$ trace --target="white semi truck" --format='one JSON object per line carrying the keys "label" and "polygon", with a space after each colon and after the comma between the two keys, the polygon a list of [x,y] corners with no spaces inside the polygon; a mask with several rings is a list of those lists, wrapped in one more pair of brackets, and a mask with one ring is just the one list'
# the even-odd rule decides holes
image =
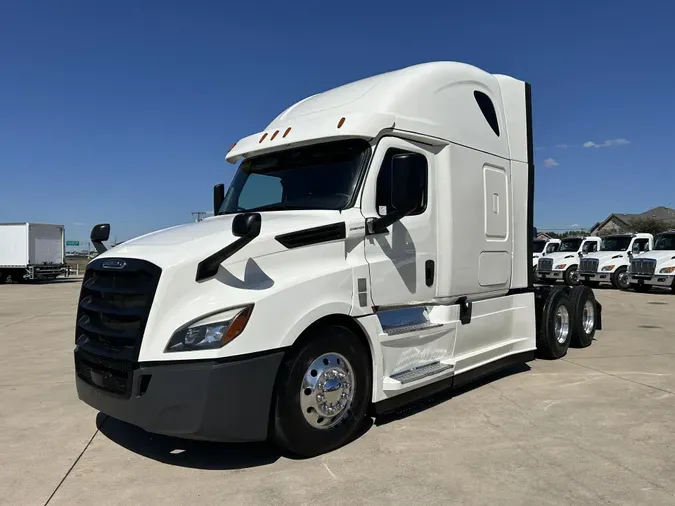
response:
{"label": "white semi truck", "polygon": [[630,285],[628,270],[633,256],[653,248],[653,235],[646,233],[637,233],[635,234],[619,234],[603,237],[601,243],[599,251],[583,255],[579,264],[579,279],[585,284],[592,287],[596,287],[602,282],[609,282],[616,289],[628,289]]}
{"label": "white semi truck", "polygon": [[588,287],[534,288],[531,265],[533,218],[534,174],[530,90],[528,83],[461,63],[441,62],[419,65],[361,80],[308,98],[285,110],[263,131],[240,140],[227,153],[228,162],[241,162],[226,193],[222,184],[214,188],[214,217],[142,236],[105,252],[102,243],[109,238],[109,224],[94,227],[91,239],[103,253],[88,265],[83,281],[76,323],[75,369],[78,397],[100,411],[155,433],[217,441],[255,441],[270,438],[289,451],[306,456],[327,452],[353,439],[366,417],[394,410],[434,391],[462,384],[506,366],[533,359],[536,352],[550,359],[564,356],[570,343],[588,347],[601,323],[601,308]]}
{"label": "white semi truck", "polygon": [[548,253],[549,254],[556,252],[559,248],[561,243],[561,239],[552,238],[548,239],[535,239],[532,246],[533,252],[533,261],[532,268],[536,279],[536,271],[538,263],[539,258],[545,257]]}
{"label": "white semi truck", "polygon": [[629,272],[630,289],[631,288],[639,292],[646,292],[650,290],[654,287],[669,288],[675,292],[675,230],[657,235],[653,249],[641,253],[634,256],[631,261]]}
{"label": "white semi truck", "polygon": [[64,225],[32,223],[24,222],[20,223],[0,223],[0,285],[10,280],[18,282],[53,279],[66,272],[67,268],[65,261],[65,229]]}
{"label": "white semi truck", "polygon": [[598,250],[601,243],[601,239],[597,237],[569,237],[562,239],[560,246],[556,252],[549,255],[538,260],[537,270],[536,274],[538,279],[547,282],[555,283],[556,281],[561,280],[568,286],[576,286],[580,281],[578,269],[581,256]]}

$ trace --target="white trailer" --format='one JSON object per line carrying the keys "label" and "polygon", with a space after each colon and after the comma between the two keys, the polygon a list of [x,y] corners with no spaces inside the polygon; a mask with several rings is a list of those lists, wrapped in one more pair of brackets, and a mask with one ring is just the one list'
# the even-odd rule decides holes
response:
{"label": "white trailer", "polygon": [[567,286],[574,286],[578,285],[580,280],[578,269],[581,256],[598,250],[602,240],[598,237],[569,237],[561,240],[561,243],[557,251],[549,255],[538,260],[536,275],[539,280],[552,283],[562,279]]}
{"label": "white trailer", "polygon": [[65,256],[65,229],[63,225],[31,223],[0,223],[0,284],[10,279],[21,282],[30,280],[47,279],[53,279],[66,271]]}
{"label": "white trailer", "polygon": [[156,433],[218,441],[252,441],[270,438],[296,455],[316,455],[341,446],[353,438],[366,417],[390,411],[440,389],[457,386],[514,363],[532,360],[537,352],[545,358],[564,357],[570,344],[588,347],[601,323],[601,309],[589,287],[534,287],[532,265],[534,174],[530,86],[525,82],[460,63],[436,61],[364,79],[308,98],[283,111],[267,128],[236,143],[225,157],[231,162],[242,161],[226,194],[222,184],[214,188],[214,217],[142,236],[105,251],[109,225],[95,226],[91,239],[101,254],[87,266],[79,301],[74,350],[78,398],[104,413]]}
{"label": "white trailer", "polygon": [[669,288],[675,292],[675,231],[670,231],[658,235],[652,250],[648,250],[636,255],[632,258],[628,274],[631,288],[639,292],[648,292],[652,287]]}
{"label": "white trailer", "polygon": [[582,283],[592,287],[597,287],[601,282],[610,283],[616,289],[627,290],[630,286],[628,270],[633,256],[653,248],[653,235],[648,233],[637,233],[633,234],[619,234],[603,237],[601,243],[599,251],[586,254],[582,254],[579,265],[579,277]]}

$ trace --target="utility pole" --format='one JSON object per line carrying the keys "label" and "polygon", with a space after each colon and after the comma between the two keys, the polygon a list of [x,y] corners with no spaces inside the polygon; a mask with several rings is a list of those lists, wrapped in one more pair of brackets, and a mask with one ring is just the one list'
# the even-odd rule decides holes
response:
{"label": "utility pole", "polygon": [[202,211],[196,211],[198,212],[193,212],[191,213],[194,218],[195,218],[195,222],[199,222],[203,220],[207,215],[209,213]]}

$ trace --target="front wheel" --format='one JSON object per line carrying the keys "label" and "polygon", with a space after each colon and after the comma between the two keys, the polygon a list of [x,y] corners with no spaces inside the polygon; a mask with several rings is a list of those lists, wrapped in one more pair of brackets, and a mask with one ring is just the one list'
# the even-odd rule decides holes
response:
{"label": "front wheel", "polygon": [[627,267],[624,266],[617,269],[611,276],[611,284],[615,289],[626,290],[630,288],[630,279],[627,271]]}
{"label": "front wheel", "polygon": [[275,443],[290,452],[305,457],[317,456],[343,446],[353,438],[364,421],[371,398],[372,384],[371,369],[368,351],[355,334],[349,328],[339,325],[326,325],[310,329],[299,347],[290,353],[277,380],[273,424]]}
{"label": "front wheel", "polygon": [[563,276],[564,281],[566,285],[571,286],[575,286],[580,283],[580,279],[577,266],[570,266],[565,272]]}

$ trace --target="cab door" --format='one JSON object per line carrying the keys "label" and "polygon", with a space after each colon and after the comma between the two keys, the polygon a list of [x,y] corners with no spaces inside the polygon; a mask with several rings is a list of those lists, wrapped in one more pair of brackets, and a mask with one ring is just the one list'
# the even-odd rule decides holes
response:
{"label": "cab door", "polygon": [[[422,154],[426,162],[426,175],[412,186],[419,186],[419,203],[412,212],[379,233],[367,233],[365,244],[365,254],[370,271],[370,289],[373,302],[378,306],[401,305],[419,303],[433,299],[435,295],[437,253],[436,248],[436,228],[433,183],[434,178],[433,155],[423,145],[391,137],[385,137],[378,144],[364,188],[362,200],[362,211],[366,219],[383,217],[395,210],[392,205],[391,193],[393,185],[411,184],[400,180],[391,169],[394,156],[409,153]],[[411,188],[411,192],[418,192],[417,188]]]}

